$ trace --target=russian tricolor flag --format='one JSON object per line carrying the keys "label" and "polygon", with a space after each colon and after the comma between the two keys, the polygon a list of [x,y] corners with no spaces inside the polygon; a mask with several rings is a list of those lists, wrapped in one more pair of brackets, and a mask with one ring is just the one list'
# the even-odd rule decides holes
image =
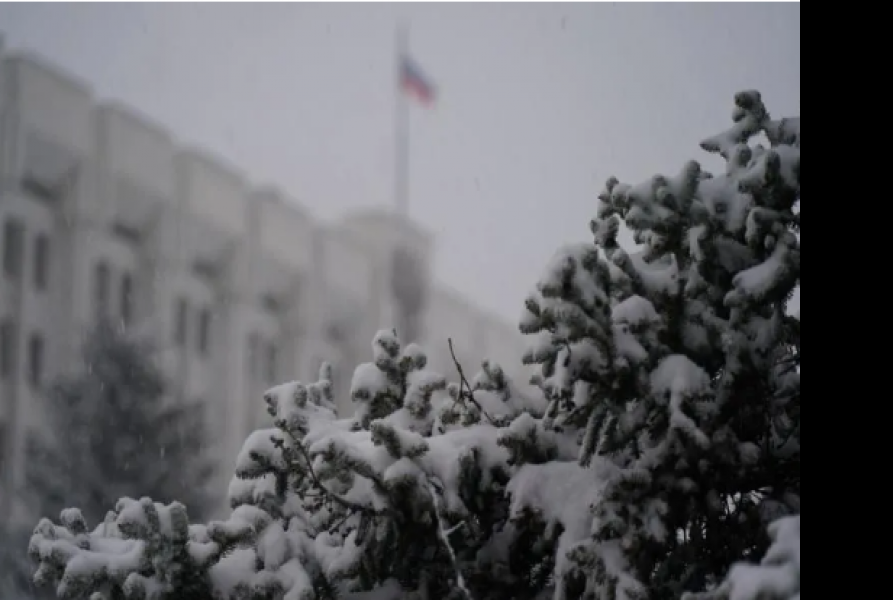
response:
{"label": "russian tricolor flag", "polygon": [[412,59],[404,55],[401,60],[400,73],[400,85],[403,91],[413,97],[422,104],[427,106],[433,104],[436,96],[436,89],[432,81],[427,78],[418,66]]}

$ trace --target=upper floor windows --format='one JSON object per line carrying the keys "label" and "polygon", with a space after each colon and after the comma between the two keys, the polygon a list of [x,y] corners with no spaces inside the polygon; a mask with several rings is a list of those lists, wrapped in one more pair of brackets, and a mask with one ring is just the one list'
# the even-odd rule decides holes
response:
{"label": "upper floor windows", "polygon": [[[121,323],[126,327],[132,324],[135,316],[135,281],[133,275],[125,270],[121,275],[116,288],[116,306],[112,308],[113,271],[107,260],[101,259],[94,266],[93,300],[97,317],[101,319],[108,318],[120,319]],[[116,309],[116,314],[110,314]]]}
{"label": "upper floor windows", "polygon": [[14,217],[7,217],[4,223],[2,244],[3,256],[2,258],[4,275],[10,279],[17,280],[20,278],[23,268],[24,262],[24,244],[25,230],[24,223],[20,220]]}
{"label": "upper floor windows", "polygon": [[44,291],[48,288],[50,253],[50,241],[48,236],[43,233],[39,233],[35,239],[34,246],[34,285],[36,290],[40,291]]}
{"label": "upper floor windows", "polygon": [[206,357],[210,355],[213,331],[213,317],[211,308],[207,306],[201,307],[190,306],[189,300],[183,295],[175,299],[174,308],[173,339],[176,346],[182,348],[189,346],[193,347],[200,356]]}
{"label": "upper floor windows", "polygon": [[10,319],[3,319],[0,323],[0,380],[6,379],[12,376],[15,370],[16,364],[16,354],[17,344],[15,323]]}
{"label": "upper floor windows", "polygon": [[38,333],[32,333],[28,341],[28,380],[31,386],[35,388],[39,387],[42,382],[44,370],[44,362],[45,346],[43,337]]}
{"label": "upper floor windows", "polygon": [[[2,266],[4,277],[14,281],[20,280],[25,269],[26,263],[26,254],[25,247],[26,239],[24,222],[18,218],[10,216],[4,222],[2,232],[2,245],[0,249],[2,253]],[[44,233],[38,233],[34,239],[33,252],[34,257],[33,274],[33,286],[38,291],[43,291],[47,289],[49,280],[50,246],[50,240],[48,235]]]}

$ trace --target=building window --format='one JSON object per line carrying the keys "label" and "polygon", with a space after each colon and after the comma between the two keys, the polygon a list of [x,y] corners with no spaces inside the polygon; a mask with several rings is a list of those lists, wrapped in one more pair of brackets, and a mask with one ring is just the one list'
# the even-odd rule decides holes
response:
{"label": "building window", "polygon": [[278,350],[277,346],[273,343],[267,344],[266,355],[266,375],[267,383],[272,385],[277,382]]}
{"label": "building window", "polygon": [[120,295],[120,313],[122,321],[125,327],[131,324],[133,316],[133,281],[132,276],[128,273],[124,273],[121,280]]}
{"label": "building window", "polygon": [[6,319],[0,322],[0,379],[6,379],[12,376],[15,369],[15,353],[16,351],[15,326],[12,320]]}
{"label": "building window", "polygon": [[[7,446],[8,442],[7,427],[3,421],[0,421],[0,474],[5,474],[5,465],[7,453]],[[2,479],[2,475],[0,475],[0,479]]]}
{"label": "building window", "polygon": [[24,224],[19,220],[13,217],[8,217],[4,224],[3,237],[3,266],[4,274],[11,279],[16,280],[21,275],[24,258]]}
{"label": "building window", "polygon": [[43,339],[39,334],[35,333],[30,336],[28,348],[29,359],[28,370],[29,381],[32,387],[38,387],[41,383],[43,375],[44,365],[44,343]]}
{"label": "building window", "polygon": [[206,356],[209,352],[211,328],[211,312],[209,308],[206,307],[201,310],[199,318],[198,345],[198,350],[201,355]]}
{"label": "building window", "polygon": [[188,306],[186,298],[180,298],[176,301],[175,314],[175,320],[174,339],[176,344],[181,347],[185,346],[187,338],[188,316]]}
{"label": "building window", "polygon": [[106,318],[108,315],[110,276],[110,269],[106,261],[100,260],[95,268],[94,279],[94,298],[97,314],[100,318]]}
{"label": "building window", "polygon": [[47,289],[49,270],[49,262],[50,258],[49,254],[50,246],[49,237],[45,234],[41,233],[35,238],[34,253],[34,282],[35,288],[39,291],[44,291]]}

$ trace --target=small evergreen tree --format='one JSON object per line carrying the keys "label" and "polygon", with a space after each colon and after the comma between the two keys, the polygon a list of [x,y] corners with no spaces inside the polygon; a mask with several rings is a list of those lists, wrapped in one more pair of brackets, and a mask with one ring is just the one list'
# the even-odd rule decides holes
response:
{"label": "small evergreen tree", "polygon": [[170,399],[163,376],[153,362],[151,347],[144,342],[130,338],[109,324],[103,322],[89,335],[83,348],[83,368],[78,372],[60,377],[49,390],[46,399],[46,414],[51,434],[29,438],[24,500],[30,505],[54,514],[71,505],[77,505],[88,519],[100,520],[118,498],[144,491],[167,502],[178,499],[186,503],[192,515],[203,516],[210,507],[207,486],[212,470],[205,447],[203,406]]}
{"label": "small evergreen tree", "polygon": [[33,567],[27,553],[31,530],[22,525],[7,522],[0,530],[0,600],[43,600],[54,597],[50,590],[38,588],[34,583],[31,576]]}
{"label": "small evergreen tree", "polygon": [[[151,347],[126,336],[107,323],[102,323],[88,338],[83,348],[83,366],[80,371],[60,378],[51,386],[45,399],[45,415],[51,435],[35,435],[28,439],[28,462],[25,485],[19,496],[26,505],[42,514],[55,513],[72,504],[79,506],[91,519],[100,520],[110,505],[122,496],[148,490],[159,499],[185,501],[194,515],[206,515],[211,498],[206,496],[208,480],[211,474],[210,463],[205,460],[202,406],[167,402],[164,379],[151,360]],[[9,524],[0,546],[0,584],[7,586],[0,598],[23,600],[38,597],[30,582],[30,568],[27,552],[30,531]]]}
{"label": "small evergreen tree", "polygon": [[[609,180],[593,230],[595,243],[568,246],[557,253],[526,303],[521,328],[532,340],[524,361],[540,366],[538,398],[519,395],[498,366],[484,361],[476,377],[467,378],[459,362],[454,383],[428,369],[425,355],[415,344],[404,347],[392,332],[378,332],[371,361],[356,368],[350,393],[358,409],[351,418],[335,419],[329,368],[311,386],[293,382],[272,389],[264,396],[275,427],[253,433],[245,442],[229,492],[232,513],[229,520],[189,526],[182,505],[124,498],[93,533],[77,509],[63,511],[58,525],[44,518],[32,539],[29,551],[39,563],[36,580],[55,583],[61,598],[171,599],[188,597],[239,600],[388,600],[407,599],[480,600],[662,600],[704,590],[704,600],[799,599],[799,320],[786,316],[786,303],[799,280],[799,119],[772,121],[756,91],[737,94],[733,128],[702,145],[728,160],[726,173],[712,177],[690,162],[676,178],[657,176],[636,187]],[[634,233],[642,251],[626,252],[616,243],[621,219]],[[747,145],[761,131],[772,148]]]}

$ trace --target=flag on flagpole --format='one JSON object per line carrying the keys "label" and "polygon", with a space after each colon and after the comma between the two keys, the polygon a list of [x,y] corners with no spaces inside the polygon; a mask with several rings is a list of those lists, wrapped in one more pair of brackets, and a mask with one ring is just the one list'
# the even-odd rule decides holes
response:
{"label": "flag on flagpole", "polygon": [[414,98],[422,104],[428,106],[434,103],[436,96],[436,88],[432,81],[426,76],[415,62],[404,54],[401,59],[400,72],[400,85],[403,92]]}

